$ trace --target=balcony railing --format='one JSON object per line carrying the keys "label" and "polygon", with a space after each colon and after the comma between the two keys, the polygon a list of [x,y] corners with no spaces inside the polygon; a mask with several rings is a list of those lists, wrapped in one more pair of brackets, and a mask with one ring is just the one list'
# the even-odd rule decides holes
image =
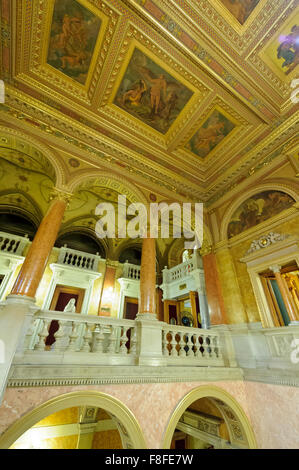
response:
{"label": "balcony railing", "polygon": [[22,256],[25,247],[29,242],[28,236],[23,237],[15,235],[0,231],[0,253],[3,252],[17,255]]}
{"label": "balcony railing", "polygon": [[77,268],[86,269],[93,271],[97,271],[98,267],[98,263],[101,259],[98,253],[96,255],[90,254],[76,250],[70,249],[65,246],[61,248],[60,247],[60,251],[57,263]]}
{"label": "balcony railing", "polygon": [[[33,363],[39,362],[43,364],[51,359],[54,363],[71,364],[83,363],[87,365],[98,364],[106,364],[128,365],[133,364],[136,355],[137,341],[136,327],[135,322],[131,320],[111,318],[80,314],[72,314],[54,311],[42,311],[35,315],[25,337],[23,351]],[[48,351],[45,342],[49,334],[49,329],[52,321],[58,321],[58,330],[54,333],[55,341]]]}
{"label": "balcony railing", "polygon": [[126,278],[136,280],[140,280],[140,273],[141,267],[137,265],[126,262],[125,262],[123,266],[123,277]]}
{"label": "balcony railing", "polygon": [[[97,316],[44,310],[38,312],[34,315],[26,333],[20,353],[25,364],[80,364],[91,365],[95,364],[108,365],[134,365],[138,363],[138,351],[142,350],[141,340],[148,325],[143,325],[139,329],[138,321]],[[212,366],[221,367],[225,365],[222,354],[218,333],[201,329],[173,326],[157,321],[156,339],[160,336],[160,353],[162,362],[167,366],[175,365],[190,366]],[[46,346],[46,340],[49,335],[50,324],[54,321],[58,322],[58,330],[54,333],[55,341],[51,346]]]}
{"label": "balcony railing", "polygon": [[163,329],[163,337],[162,341],[163,349],[163,354],[167,359],[167,364],[172,365],[181,365],[218,366],[223,366],[224,362],[221,349],[219,334],[211,332],[211,330],[207,330],[195,328],[190,328],[166,325]]}

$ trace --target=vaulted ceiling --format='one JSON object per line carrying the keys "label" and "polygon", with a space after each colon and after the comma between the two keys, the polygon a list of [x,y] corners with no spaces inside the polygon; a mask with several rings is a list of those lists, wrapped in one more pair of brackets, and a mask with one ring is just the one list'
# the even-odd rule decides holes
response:
{"label": "vaulted ceiling", "polygon": [[5,103],[0,106],[0,124],[24,129],[48,143],[57,151],[70,173],[92,167],[114,173],[148,189],[160,188],[183,198],[211,203],[266,165],[270,165],[295,136],[298,105],[291,100],[292,82],[298,75],[299,10],[295,0],[101,0],[11,0],[2,0],[1,20],[2,26],[1,73],[6,85]]}

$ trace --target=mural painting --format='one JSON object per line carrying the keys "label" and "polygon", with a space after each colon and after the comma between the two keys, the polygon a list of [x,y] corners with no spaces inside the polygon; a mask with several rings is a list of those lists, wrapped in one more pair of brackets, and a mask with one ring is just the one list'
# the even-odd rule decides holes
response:
{"label": "mural painting", "polygon": [[234,213],[228,226],[228,239],[268,219],[293,205],[295,201],[292,197],[285,193],[280,191],[271,190],[269,191],[265,191],[257,194],[244,201]]}
{"label": "mural painting", "polygon": [[243,25],[252,12],[259,2],[261,0],[220,0],[221,2],[231,13],[239,22],[239,23]]}
{"label": "mural painting", "polygon": [[140,49],[135,48],[114,100],[114,104],[123,109],[146,124],[164,134],[165,134],[178,116],[191,97],[193,92],[186,87],[168,73],[143,53]]}
{"label": "mural painting", "polygon": [[200,128],[193,136],[187,144],[186,148],[200,157],[205,157],[232,131],[235,126],[231,121],[218,111],[214,110],[210,116],[203,124]]}
{"label": "mural painting", "polygon": [[101,24],[101,20],[95,15],[78,2],[74,0],[65,0],[63,2],[56,0],[54,8],[47,62],[52,66],[83,85],[85,83],[92,56],[97,39]]}
{"label": "mural painting", "polygon": [[260,55],[266,63],[283,81],[288,82],[297,77],[299,66],[299,14],[295,13],[290,20],[283,25],[271,39],[263,50]]}
{"label": "mural painting", "polygon": [[280,64],[286,75],[292,72],[296,68],[299,63],[299,25],[293,25],[290,30],[289,34],[279,36],[279,40],[280,44],[277,48],[277,58],[280,62]]}

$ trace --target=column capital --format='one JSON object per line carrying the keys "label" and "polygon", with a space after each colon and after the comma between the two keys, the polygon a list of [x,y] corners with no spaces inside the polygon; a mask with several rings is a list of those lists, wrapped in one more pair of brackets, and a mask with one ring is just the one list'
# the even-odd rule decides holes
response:
{"label": "column capital", "polygon": [[59,200],[59,201],[63,201],[68,205],[70,201],[73,196],[73,193],[66,191],[62,189],[58,188],[55,187],[51,192],[50,197],[50,201]]}
{"label": "column capital", "polygon": [[280,273],[281,267],[280,265],[271,265],[273,266],[269,266],[269,268],[272,272],[273,270],[273,273]]}
{"label": "column capital", "polygon": [[201,256],[204,256],[212,253],[212,245],[209,245],[204,239],[202,246],[199,251]]}

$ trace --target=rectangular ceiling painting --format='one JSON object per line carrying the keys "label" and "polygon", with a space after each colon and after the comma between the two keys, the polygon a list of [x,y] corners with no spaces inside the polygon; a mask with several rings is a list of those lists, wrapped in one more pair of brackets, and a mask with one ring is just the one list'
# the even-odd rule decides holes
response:
{"label": "rectangular ceiling painting", "polygon": [[170,127],[179,115],[191,97],[193,92],[186,87],[157,64],[141,51],[135,48],[114,99],[114,104],[121,108],[151,127],[164,134],[168,131]]}
{"label": "rectangular ceiling painting", "polygon": [[200,157],[205,157],[232,131],[235,126],[230,120],[217,110],[214,110],[212,113],[205,121],[199,129],[193,136],[187,144],[186,148],[195,154]]}
{"label": "rectangular ceiling painting", "polygon": [[101,24],[101,19],[75,0],[66,0],[62,1],[56,0],[53,13],[47,62],[52,66],[83,85],[85,83]]}

